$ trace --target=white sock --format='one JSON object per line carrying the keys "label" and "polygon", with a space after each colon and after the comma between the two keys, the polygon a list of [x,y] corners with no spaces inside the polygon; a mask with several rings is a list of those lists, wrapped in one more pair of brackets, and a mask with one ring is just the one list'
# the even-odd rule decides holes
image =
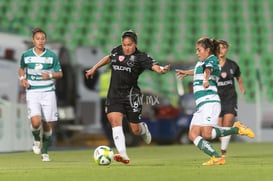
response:
{"label": "white sock", "polygon": [[[225,150],[226,151],[228,147],[231,137],[231,135],[226,136],[222,137],[221,138],[221,150]],[[230,129],[230,127],[221,127],[224,129]]]}
{"label": "white sock", "polygon": [[44,132],[44,134],[47,138],[48,137],[52,136],[52,130],[51,128],[48,132]]}
{"label": "white sock", "polygon": [[201,136],[197,136],[193,142],[195,146],[198,146],[198,144],[202,138]]}
{"label": "white sock", "polygon": [[124,157],[128,157],[126,152],[126,148],[125,137],[124,135],[122,126],[116,126],[118,127],[113,127],[112,130],[113,138],[116,148],[120,155],[122,155]]}
{"label": "white sock", "polygon": [[38,128],[34,128],[30,123],[30,127],[31,131],[37,131],[41,130],[42,125],[41,124]]}
{"label": "white sock", "polygon": [[216,131],[213,127],[212,132],[212,138],[210,139],[215,139],[216,137]]}

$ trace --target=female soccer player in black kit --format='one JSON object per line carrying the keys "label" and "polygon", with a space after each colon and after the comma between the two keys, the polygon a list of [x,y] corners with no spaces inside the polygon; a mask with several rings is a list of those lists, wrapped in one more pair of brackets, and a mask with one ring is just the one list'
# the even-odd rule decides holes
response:
{"label": "female soccer player in black kit", "polygon": [[[219,59],[219,63],[221,67],[221,73],[220,78],[218,82],[218,93],[220,97],[221,103],[221,110],[218,121],[218,125],[224,128],[228,128],[232,127],[234,118],[237,116],[237,95],[235,87],[235,83],[234,78],[236,79],[239,85],[240,92],[243,94],[245,93],[245,87],[244,89],[243,78],[242,80],[240,69],[237,63],[231,60],[226,57],[228,50],[229,46],[227,42],[223,40],[219,40],[220,46],[220,52],[218,57]],[[226,152],[231,136],[229,135],[230,136],[221,137],[221,151],[222,157],[226,157]]]}
{"label": "female soccer player in black kit", "polygon": [[139,51],[137,48],[137,34],[130,30],[123,32],[121,39],[121,44],[113,49],[110,54],[101,59],[98,63],[86,72],[86,78],[92,77],[97,69],[109,63],[111,63],[112,74],[106,102],[106,109],[107,117],[112,127],[113,140],[119,154],[115,154],[114,158],[116,161],[128,164],[130,161],[126,151],[125,137],[123,132],[122,123],[123,117],[126,116],[133,134],[140,135],[147,144],[150,143],[152,138],[146,123],[141,122],[141,118],[142,106],[139,100],[141,96],[141,91],[138,85],[138,77],[145,69],[149,69],[158,73],[159,74],[167,73],[170,69],[170,65],[160,66],[157,62],[144,52]]}

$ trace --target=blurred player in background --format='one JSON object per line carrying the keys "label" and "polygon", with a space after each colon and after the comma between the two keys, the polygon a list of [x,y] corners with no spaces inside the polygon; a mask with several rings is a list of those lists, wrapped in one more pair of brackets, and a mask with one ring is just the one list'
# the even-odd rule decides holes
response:
{"label": "blurred player in background", "polygon": [[108,66],[105,71],[102,72],[99,76],[100,83],[99,84],[99,91],[101,102],[101,123],[105,134],[109,142],[109,146],[111,147],[114,145],[112,135],[112,129],[110,124],[107,118],[107,116],[105,110],[105,105],[108,91],[109,87],[109,85],[111,77],[111,68],[112,67]]}
{"label": "blurred player in background", "polygon": [[199,60],[193,70],[176,70],[177,76],[178,78],[182,78],[188,75],[193,75],[194,77],[193,83],[194,95],[196,103],[197,109],[193,116],[190,127],[189,136],[190,139],[198,148],[211,157],[211,159],[202,164],[206,166],[215,165],[221,165],[225,164],[225,159],[213,148],[211,144],[208,140],[210,140],[229,135],[234,134],[246,135],[251,138],[254,138],[255,135],[251,129],[238,122],[231,128],[227,129],[223,129],[217,125],[218,118],[221,110],[220,98],[218,94],[217,88],[217,84],[220,74],[220,67],[217,56],[219,53],[219,44],[217,40],[211,39],[205,37],[199,39],[196,44],[196,53]]}
{"label": "blurred player in background", "polygon": [[127,154],[126,149],[125,138],[122,125],[123,118],[125,115],[127,119],[132,132],[136,135],[140,135],[147,144],[150,144],[152,138],[146,123],[141,121],[142,106],[139,100],[142,94],[138,85],[138,77],[145,69],[149,69],[158,73],[159,74],[167,73],[170,69],[169,65],[163,67],[159,66],[157,62],[144,52],[139,51],[137,48],[137,34],[130,30],[123,33],[121,39],[121,45],[118,46],[112,49],[111,53],[103,58],[94,66],[86,72],[86,78],[92,77],[97,69],[109,63],[111,63],[112,74],[106,102],[106,107],[107,117],[111,124],[114,143],[119,153],[113,156],[116,161],[128,164],[130,160]]}
{"label": "blurred player in background", "polygon": [[[235,77],[239,85],[239,89],[242,94],[245,94],[245,89],[241,75],[240,69],[237,63],[227,58],[226,56],[228,52],[229,45],[226,41],[222,40],[219,40],[220,51],[218,56],[220,67],[221,65],[221,72],[220,77],[218,83],[218,93],[220,97],[221,103],[221,110],[218,121],[218,125],[224,128],[228,129],[233,126],[234,119],[237,115],[237,95],[235,87],[235,83],[234,79]],[[231,134],[227,136],[223,137],[220,138],[221,142],[221,153],[223,157],[227,157],[227,149],[231,138]]]}
{"label": "blurred player in background", "polygon": [[[19,77],[22,85],[26,90],[26,96],[28,111],[28,116],[31,121],[31,127],[32,133],[34,137],[34,141],[32,149],[35,154],[41,154],[42,158],[42,161],[50,161],[48,153],[48,147],[50,146],[52,139],[52,135],[53,123],[58,120],[57,113],[57,108],[55,92],[54,79],[62,78],[63,74],[59,61],[55,53],[45,48],[46,39],[46,35],[45,31],[39,28],[35,28],[32,32],[32,41],[35,46],[22,54],[20,62],[20,67],[18,71]],[[42,134],[42,138],[40,137]]]}
{"label": "blurred player in background", "polygon": [[188,87],[188,92],[179,97],[178,104],[181,109],[182,112],[187,115],[193,115],[194,111],[195,113],[196,108],[194,96],[193,91],[193,83],[191,80],[190,83],[189,81],[187,85]]}

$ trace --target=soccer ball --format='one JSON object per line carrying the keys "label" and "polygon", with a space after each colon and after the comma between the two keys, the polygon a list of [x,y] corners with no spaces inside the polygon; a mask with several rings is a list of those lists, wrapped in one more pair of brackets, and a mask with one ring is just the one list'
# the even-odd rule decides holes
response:
{"label": "soccer ball", "polygon": [[110,147],[106,146],[100,146],[96,148],[94,152],[94,160],[97,165],[109,165],[113,159],[114,153],[112,149]]}

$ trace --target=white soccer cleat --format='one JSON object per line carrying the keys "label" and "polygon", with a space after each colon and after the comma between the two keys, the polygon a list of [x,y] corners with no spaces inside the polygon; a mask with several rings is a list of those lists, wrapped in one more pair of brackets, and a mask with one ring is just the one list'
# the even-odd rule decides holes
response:
{"label": "white soccer cleat", "polygon": [[42,154],[41,157],[42,157],[42,161],[45,162],[51,161],[50,160],[49,155],[47,154]]}
{"label": "white soccer cleat", "polygon": [[152,139],[151,133],[150,132],[146,123],[142,123],[145,128],[145,134],[141,135],[142,138],[146,144],[150,144]]}
{"label": "white soccer cleat", "polygon": [[40,154],[41,152],[41,147],[40,149],[41,143],[40,141],[34,141],[33,144],[32,149],[35,154]]}

